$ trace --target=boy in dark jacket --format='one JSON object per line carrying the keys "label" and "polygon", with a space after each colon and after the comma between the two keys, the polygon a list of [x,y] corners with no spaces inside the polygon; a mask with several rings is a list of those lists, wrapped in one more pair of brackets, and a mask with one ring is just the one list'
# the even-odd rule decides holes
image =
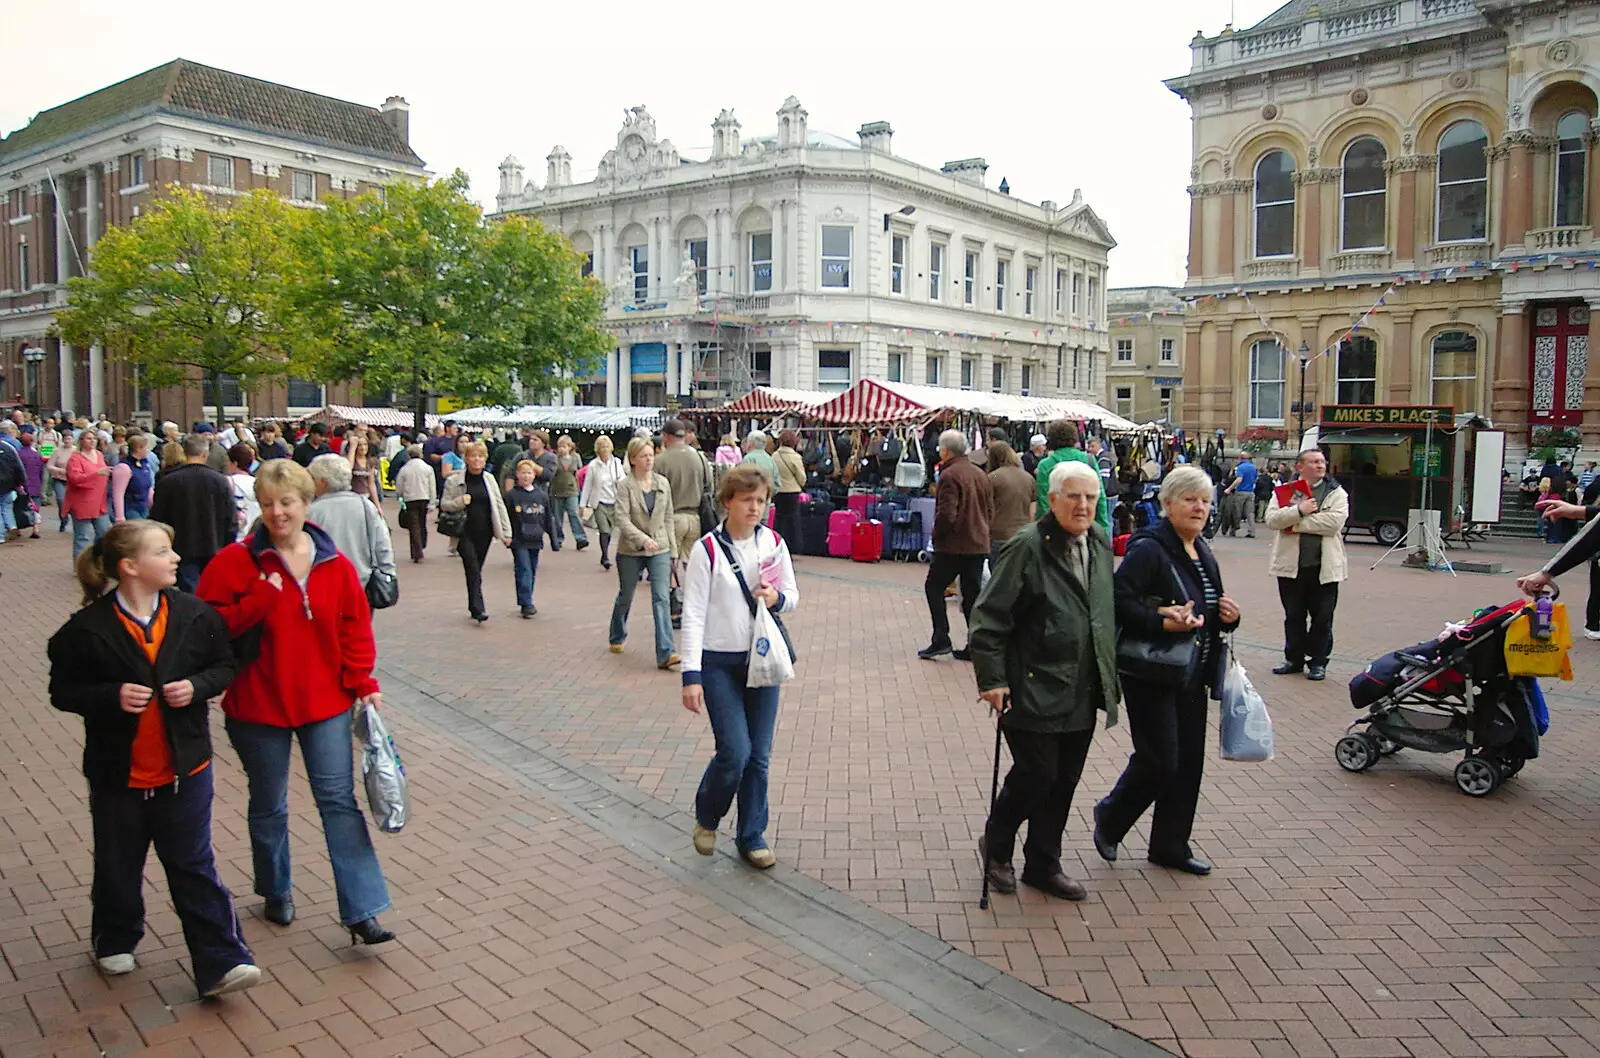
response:
{"label": "boy in dark jacket", "polygon": [[203,998],[251,987],[262,979],[241,932],[231,895],[217,875],[211,841],[212,768],[207,702],[226,688],[236,668],[224,620],[206,602],[174,589],[179,562],[168,526],[141,519],[118,524],[77,560],[86,604],[49,640],[50,696],[53,707],[85,717],[84,771],[89,783],[94,852],[91,938],[99,970],[110,977],[135,970],[134,950],[144,934],[143,869],[152,842],[167,875],[171,894],[190,951],[197,988]]}
{"label": "boy in dark jacket", "polygon": [[517,598],[522,618],[531,618],[537,613],[533,598],[539,555],[548,526],[549,494],[538,478],[541,468],[531,458],[518,461],[515,468],[515,484],[506,492],[505,505],[512,524],[512,544]]}

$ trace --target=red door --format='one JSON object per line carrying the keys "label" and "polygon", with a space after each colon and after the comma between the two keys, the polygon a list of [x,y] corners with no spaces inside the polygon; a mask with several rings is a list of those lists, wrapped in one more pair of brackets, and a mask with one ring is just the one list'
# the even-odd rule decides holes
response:
{"label": "red door", "polygon": [[1589,308],[1583,302],[1535,303],[1530,345],[1532,393],[1530,422],[1534,426],[1578,426],[1581,421],[1588,361]]}

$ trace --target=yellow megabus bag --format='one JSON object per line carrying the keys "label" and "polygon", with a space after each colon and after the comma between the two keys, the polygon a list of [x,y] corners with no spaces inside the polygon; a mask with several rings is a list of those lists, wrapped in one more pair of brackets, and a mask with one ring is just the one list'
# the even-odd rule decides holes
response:
{"label": "yellow megabus bag", "polygon": [[1513,676],[1556,677],[1566,680],[1574,679],[1568,654],[1572,645],[1570,625],[1565,604],[1557,602],[1552,605],[1551,636],[1546,639],[1535,638],[1532,632],[1532,613],[1526,613],[1512,621],[1506,630],[1504,652],[1508,673]]}

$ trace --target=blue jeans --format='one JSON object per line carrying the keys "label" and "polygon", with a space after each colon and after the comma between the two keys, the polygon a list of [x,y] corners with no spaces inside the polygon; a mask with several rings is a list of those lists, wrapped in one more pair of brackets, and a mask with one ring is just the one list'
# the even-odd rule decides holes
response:
{"label": "blue jeans", "polygon": [[347,711],[325,720],[292,729],[227,719],[225,729],[248,777],[249,799],[247,814],[254,869],[254,893],[267,898],[284,899],[292,893],[287,797],[291,742],[297,736],[312,792],[322,823],[333,873],[341,922],[347,926],[373,917],[391,906],[385,883],[362,813],[354,796],[353,743]]}
{"label": "blue jeans", "polygon": [[627,639],[627,622],[640,576],[648,571],[651,589],[657,664],[664,664],[673,653],[673,641],[669,597],[669,583],[671,571],[671,555],[665,550],[649,555],[616,555],[616,562],[619,578],[619,592],[613,607],[609,632],[609,643],[620,644]]}
{"label": "blue jeans", "polygon": [[551,521],[551,534],[553,546],[558,548],[563,545],[564,535],[563,516],[570,522],[571,534],[577,543],[587,545],[587,536],[579,514],[579,498],[575,495],[564,497],[552,497],[550,501]]}
{"label": "blue jeans", "polygon": [[73,518],[73,556],[74,562],[83,550],[90,547],[108,532],[111,526],[110,514],[105,514],[91,519]]}
{"label": "blue jeans", "polygon": [[65,481],[52,479],[51,483],[55,502],[60,521],[59,531],[65,531],[70,520],[70,516],[65,510],[65,500],[67,485]]}
{"label": "blue jeans", "polygon": [[525,608],[533,606],[533,596],[540,552],[537,548],[516,546],[512,550],[518,607]]}
{"label": "blue jeans", "polygon": [[779,704],[779,687],[747,688],[748,654],[706,651],[702,654],[702,683],[706,710],[715,738],[716,753],[706,770],[696,796],[696,819],[703,828],[715,829],[737,796],[736,844],[743,853],[766,848],[764,834],[768,821],[768,781],[769,763]]}
{"label": "blue jeans", "polygon": [[9,531],[17,528],[13,506],[18,494],[15,490],[0,494],[0,530]]}
{"label": "blue jeans", "polygon": [[139,505],[125,499],[124,508],[124,520],[144,519],[148,517],[149,508],[148,504]]}

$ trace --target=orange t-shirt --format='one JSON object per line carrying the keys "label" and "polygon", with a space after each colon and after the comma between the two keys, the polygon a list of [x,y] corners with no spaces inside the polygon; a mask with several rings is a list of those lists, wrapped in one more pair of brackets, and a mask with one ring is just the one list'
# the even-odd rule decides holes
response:
{"label": "orange t-shirt", "polygon": [[[128,786],[135,789],[158,788],[175,782],[177,777],[173,769],[171,753],[160,708],[159,693],[139,716],[138,727],[131,748]],[[157,610],[147,629],[132,618],[118,605],[115,610],[124,626],[140,645],[153,666],[167,631],[168,608],[164,600],[158,597]],[[209,765],[207,760],[189,774],[195,774]]]}

